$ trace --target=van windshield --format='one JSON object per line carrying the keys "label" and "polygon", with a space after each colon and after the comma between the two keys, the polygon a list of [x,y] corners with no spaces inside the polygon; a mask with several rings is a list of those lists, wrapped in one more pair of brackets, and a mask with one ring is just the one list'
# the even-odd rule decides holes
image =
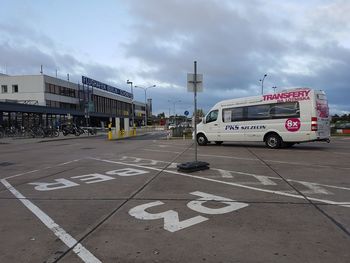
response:
{"label": "van windshield", "polygon": [[206,123],[209,123],[217,120],[218,114],[218,110],[214,110],[210,112],[206,117]]}

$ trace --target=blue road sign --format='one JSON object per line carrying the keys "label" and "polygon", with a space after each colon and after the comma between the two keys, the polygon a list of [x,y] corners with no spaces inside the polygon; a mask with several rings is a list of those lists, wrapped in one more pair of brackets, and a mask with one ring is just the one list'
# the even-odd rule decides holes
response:
{"label": "blue road sign", "polygon": [[185,116],[188,116],[189,114],[188,110],[187,112],[186,110],[184,113]]}

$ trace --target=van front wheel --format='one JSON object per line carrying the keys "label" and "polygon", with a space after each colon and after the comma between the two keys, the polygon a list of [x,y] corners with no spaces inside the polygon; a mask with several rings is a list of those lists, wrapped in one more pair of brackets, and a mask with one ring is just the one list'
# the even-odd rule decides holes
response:
{"label": "van front wheel", "polygon": [[204,134],[201,134],[197,135],[197,141],[198,145],[204,146],[207,145],[208,141]]}
{"label": "van front wheel", "polygon": [[282,141],[281,137],[277,134],[272,134],[268,135],[265,141],[266,146],[269,148],[276,149],[281,147]]}

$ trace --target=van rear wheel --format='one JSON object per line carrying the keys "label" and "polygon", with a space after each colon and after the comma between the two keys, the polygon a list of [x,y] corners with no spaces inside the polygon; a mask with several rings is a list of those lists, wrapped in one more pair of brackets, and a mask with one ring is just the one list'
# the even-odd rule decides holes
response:
{"label": "van rear wheel", "polygon": [[198,145],[203,146],[207,145],[208,141],[204,134],[198,134],[197,137],[197,141]]}
{"label": "van rear wheel", "polygon": [[265,143],[267,147],[272,149],[276,149],[281,147],[282,141],[281,137],[277,134],[274,133],[269,135],[266,138]]}

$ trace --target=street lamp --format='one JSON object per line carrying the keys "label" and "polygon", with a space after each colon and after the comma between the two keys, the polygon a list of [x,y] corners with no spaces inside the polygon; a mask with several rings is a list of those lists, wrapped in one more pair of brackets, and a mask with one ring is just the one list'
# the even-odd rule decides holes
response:
{"label": "street lamp", "polygon": [[261,86],[262,96],[263,94],[263,87],[264,79],[266,78],[267,74],[264,74],[263,79],[258,80],[261,82]]}
{"label": "street lamp", "polygon": [[[173,103],[174,113],[174,122],[176,122],[175,115],[176,113],[175,108],[175,104],[179,102],[181,102],[181,100],[168,100],[168,102],[172,102]],[[169,117],[170,119],[170,116]]]}
{"label": "street lamp", "polygon": [[278,87],[275,86],[271,88],[274,90],[274,94],[275,94],[276,88]]}
{"label": "street lamp", "polygon": [[147,94],[146,96],[147,89],[152,88],[157,86],[155,85],[153,85],[145,88],[140,86],[135,86],[137,85],[133,86],[136,88],[140,88],[144,90],[145,96],[145,126],[147,126]]}
{"label": "street lamp", "polygon": [[132,126],[134,129],[134,112],[133,99],[134,95],[133,94],[133,82],[128,80],[127,79],[126,84],[130,84],[131,88],[132,98],[132,104],[131,102],[132,110],[131,109],[132,116]]}

